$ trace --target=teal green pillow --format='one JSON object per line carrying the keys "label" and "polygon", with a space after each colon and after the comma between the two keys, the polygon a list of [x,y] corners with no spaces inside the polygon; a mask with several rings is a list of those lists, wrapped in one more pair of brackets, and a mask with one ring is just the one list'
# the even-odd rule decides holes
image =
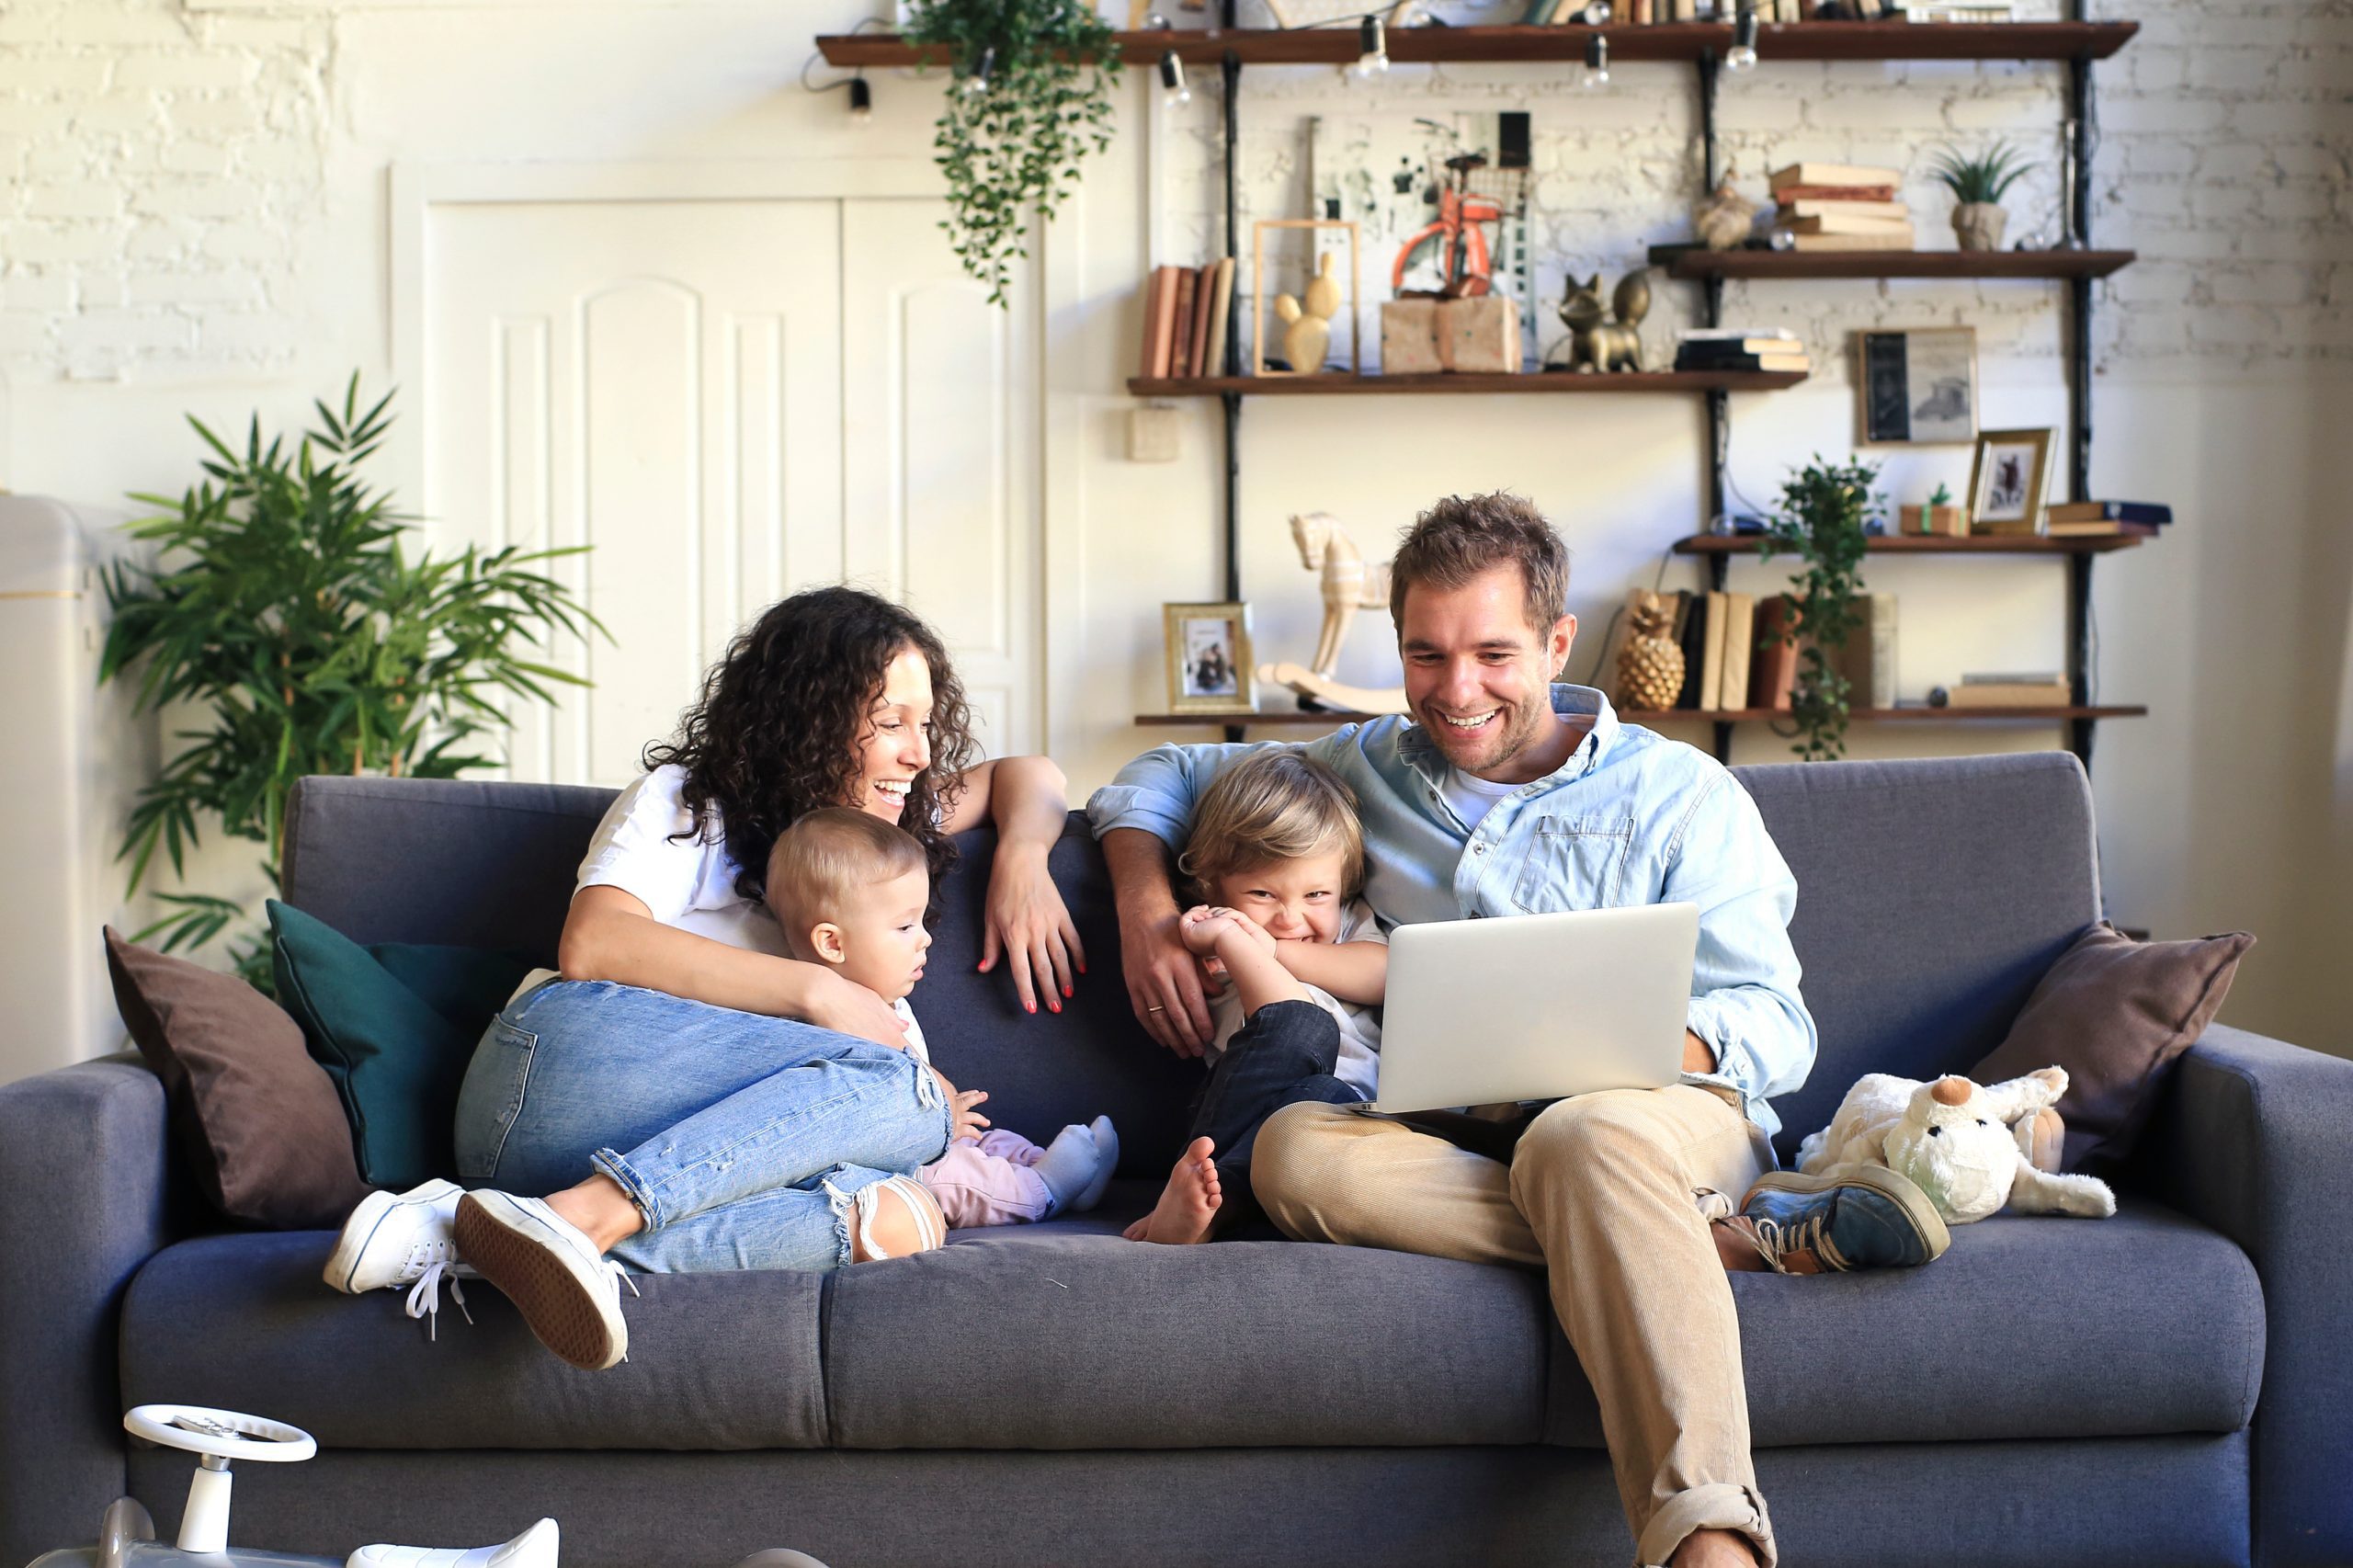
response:
{"label": "teal green pillow", "polygon": [[371,1184],[401,1191],[431,1178],[454,1176],[452,1126],[458,1092],[482,1031],[532,966],[519,955],[458,947],[389,943],[363,948],[313,917],[273,899],[267,903],[279,1002],[301,1026],[309,1052],[332,1079],[352,1130],[360,1175]]}

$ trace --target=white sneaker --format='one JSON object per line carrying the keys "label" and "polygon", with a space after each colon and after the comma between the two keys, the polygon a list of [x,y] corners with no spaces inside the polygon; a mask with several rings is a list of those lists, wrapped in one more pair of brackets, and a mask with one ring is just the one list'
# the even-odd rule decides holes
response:
{"label": "white sneaker", "polygon": [[410,1318],[426,1318],[437,1338],[440,1285],[447,1279],[453,1301],[465,1312],[460,1278],[472,1277],[473,1271],[459,1261],[453,1233],[454,1213],[463,1190],[454,1183],[435,1178],[401,1195],[381,1191],[369,1194],[351,1214],[322,1274],[332,1289],[354,1295],[379,1289],[411,1287],[406,1307]]}
{"label": "white sneaker", "polygon": [[557,1568],[559,1532],[555,1519],[544,1518],[505,1545],[470,1550],[435,1549],[379,1544],[363,1547],[350,1555],[345,1568]]}
{"label": "white sneaker", "polygon": [[619,1303],[619,1284],[638,1291],[620,1264],[606,1260],[587,1236],[541,1201],[483,1188],[464,1195],[458,1203],[454,1227],[459,1251],[477,1272],[511,1299],[537,1336],[561,1358],[583,1369],[604,1370],[626,1358],[628,1332]]}

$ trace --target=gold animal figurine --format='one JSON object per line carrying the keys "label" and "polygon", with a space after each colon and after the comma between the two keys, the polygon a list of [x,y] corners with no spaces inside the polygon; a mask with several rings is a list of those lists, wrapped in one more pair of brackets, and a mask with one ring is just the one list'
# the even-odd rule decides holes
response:
{"label": "gold animal figurine", "polygon": [[1580,283],[1571,276],[1565,282],[1563,299],[1557,313],[1570,330],[1565,344],[1569,350],[1568,369],[1585,373],[1644,369],[1639,327],[1651,304],[1646,268],[1638,268],[1622,278],[1615,290],[1610,309],[1615,321],[1605,321],[1598,271],[1589,282]]}
{"label": "gold animal figurine", "polygon": [[1332,320],[1340,307],[1340,291],[1334,270],[1338,256],[1328,250],[1320,258],[1317,273],[1304,291],[1304,303],[1286,293],[1278,295],[1272,304],[1276,315],[1286,324],[1283,342],[1286,358],[1293,374],[1310,375],[1321,373],[1328,350]]}
{"label": "gold animal figurine", "polygon": [[1333,679],[1338,657],[1357,611],[1387,608],[1390,595],[1390,564],[1367,562],[1344,527],[1329,514],[1315,512],[1292,516],[1289,526],[1305,568],[1319,572],[1324,615],[1313,668],[1285,662],[1260,666],[1259,679],[1289,686],[1309,703],[1326,709],[1377,713],[1404,712],[1403,687],[1387,690],[1349,687]]}

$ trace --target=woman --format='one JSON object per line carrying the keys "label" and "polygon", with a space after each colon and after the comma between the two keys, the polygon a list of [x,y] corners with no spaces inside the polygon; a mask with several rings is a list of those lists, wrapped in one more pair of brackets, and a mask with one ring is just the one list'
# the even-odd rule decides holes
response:
{"label": "woman", "polygon": [[940,1153],[953,1133],[986,1125],[946,1080],[899,1048],[904,1026],[882,999],[821,966],[790,959],[759,883],[777,835],[804,811],[847,804],[904,827],[925,844],[935,881],[955,860],[952,835],[988,819],[998,828],[981,970],[1006,960],[1025,1010],[1059,1009],[1085,957],[1045,861],[1066,817],[1063,774],[1041,756],[978,762],[966,700],[936,633],[902,607],[854,588],[827,586],[787,597],[735,640],[672,743],[647,748],[648,771],[616,800],[592,838],[559,946],[560,971],[537,973],[484,1033],[459,1097],[456,1139],[460,1176],[483,1186],[462,1197],[449,1183],[370,1199],[347,1225],[328,1276],[342,1290],[407,1282],[449,1248],[511,1297],[544,1343],[575,1366],[608,1368],[627,1350],[616,1285],[623,1265],[646,1272],[828,1267],[926,1249],[945,1235],[936,1202],[908,1174]]}

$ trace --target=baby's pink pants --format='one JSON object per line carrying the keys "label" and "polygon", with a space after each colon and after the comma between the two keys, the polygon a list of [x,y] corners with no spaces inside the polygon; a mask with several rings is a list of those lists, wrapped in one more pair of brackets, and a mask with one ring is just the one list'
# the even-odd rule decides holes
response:
{"label": "baby's pink pants", "polygon": [[956,1139],[938,1160],[921,1167],[916,1175],[935,1196],[950,1228],[966,1228],[1033,1222],[1047,1218],[1053,1209],[1052,1196],[1044,1180],[1029,1168],[1045,1153],[1043,1148],[1009,1131],[992,1128],[979,1137]]}

